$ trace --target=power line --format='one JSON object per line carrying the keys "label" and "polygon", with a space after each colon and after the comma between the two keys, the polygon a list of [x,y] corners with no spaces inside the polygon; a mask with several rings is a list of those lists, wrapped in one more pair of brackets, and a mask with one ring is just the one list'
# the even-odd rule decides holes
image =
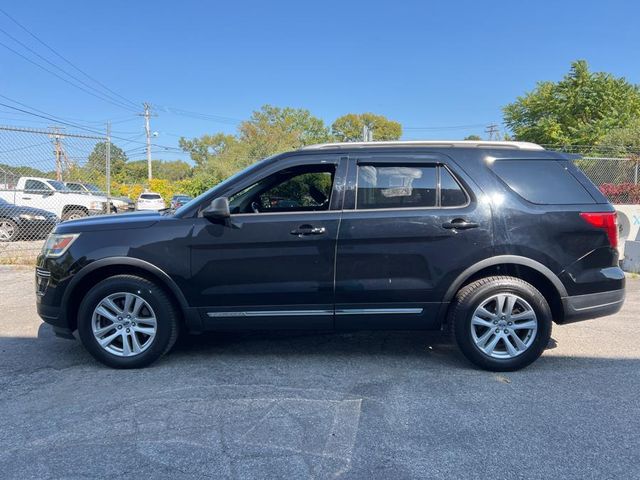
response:
{"label": "power line", "polygon": [[[0,28],[0,32],[2,33],[21,46],[48,64],[57,69],[69,77],[75,80],[94,92],[104,100],[122,106],[122,108],[131,108],[124,104],[123,102],[100,91],[91,85],[85,82],[81,79],[69,73],[58,65],[52,62],[4,30],[5,29]],[[28,60],[26,57],[11,49],[6,45],[1,43],[4,47],[10,49],[15,53]],[[49,73],[53,73],[48,70]],[[74,84],[74,86],[78,86]]]}
{"label": "power line", "polygon": [[114,105],[128,110],[134,110],[129,107],[121,103],[116,103],[89,90],[65,78],[53,71],[36,62],[29,58],[7,45],[0,41],[0,45],[32,64],[47,72],[65,82],[83,91],[88,94]]}
{"label": "power line", "polygon": [[454,130],[461,129],[480,128],[485,126],[487,124],[472,124],[470,125],[462,125],[446,126],[424,127],[403,127],[403,130]]}
{"label": "power line", "polygon": [[86,77],[121,99],[130,104],[131,106],[136,107],[136,103],[119,94],[108,87],[98,80],[88,74],[78,67],[48,44],[42,40],[27,28],[10,15],[0,7],[0,13],[4,14],[8,18],[19,27],[41,44],[73,68],[82,74]]}

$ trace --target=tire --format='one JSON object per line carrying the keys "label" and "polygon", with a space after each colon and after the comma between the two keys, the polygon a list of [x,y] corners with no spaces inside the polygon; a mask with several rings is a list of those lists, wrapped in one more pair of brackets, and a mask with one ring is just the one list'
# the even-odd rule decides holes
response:
{"label": "tire", "polygon": [[[108,366],[115,368],[140,368],[148,366],[170,350],[175,343],[178,335],[178,312],[166,292],[154,283],[146,279],[131,275],[119,275],[105,279],[94,286],[85,296],[79,307],[78,318],[78,332],[83,345],[95,359]],[[97,338],[105,342],[111,338],[110,342],[102,347]]]}
{"label": "tire", "polygon": [[16,222],[11,219],[7,218],[0,218],[0,242],[9,242],[17,240],[20,234],[19,227]]}
{"label": "tire", "polygon": [[449,321],[459,348],[467,359],[480,368],[491,371],[513,371],[526,367],[539,358],[549,342],[552,328],[552,315],[549,305],[541,293],[530,284],[518,278],[505,276],[495,276],[481,279],[464,287],[458,292],[449,312]]}
{"label": "tire", "polygon": [[78,209],[74,209],[68,211],[63,214],[62,219],[64,221],[77,219],[86,217],[89,215],[83,210]]}

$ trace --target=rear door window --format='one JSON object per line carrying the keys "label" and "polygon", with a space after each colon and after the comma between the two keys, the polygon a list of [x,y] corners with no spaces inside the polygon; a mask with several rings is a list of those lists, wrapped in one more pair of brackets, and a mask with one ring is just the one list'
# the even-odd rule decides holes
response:
{"label": "rear door window", "polygon": [[399,164],[362,164],[358,166],[358,178],[356,202],[356,209],[415,208],[462,207],[468,203],[469,198],[462,186],[444,166],[437,165]]}
{"label": "rear door window", "polygon": [[571,172],[566,161],[562,160],[526,160],[506,159],[504,160],[497,160],[492,164],[492,169],[501,180],[516,193],[529,202],[536,204],[590,204],[595,203],[594,199]]}
{"label": "rear door window", "polygon": [[436,166],[384,165],[359,165],[358,170],[357,209],[405,208],[428,207],[435,207],[437,199],[437,181]]}

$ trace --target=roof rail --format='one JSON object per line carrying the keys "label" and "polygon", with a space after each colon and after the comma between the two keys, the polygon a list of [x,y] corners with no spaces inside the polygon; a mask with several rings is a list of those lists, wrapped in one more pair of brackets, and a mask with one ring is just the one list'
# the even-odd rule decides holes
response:
{"label": "roof rail", "polygon": [[311,145],[300,148],[300,150],[310,150],[354,148],[377,147],[427,146],[436,147],[464,147],[468,148],[479,147],[501,148],[527,150],[546,150],[540,145],[529,142],[507,141],[458,141],[434,140],[432,141],[384,141],[362,142],[344,142],[326,143]]}

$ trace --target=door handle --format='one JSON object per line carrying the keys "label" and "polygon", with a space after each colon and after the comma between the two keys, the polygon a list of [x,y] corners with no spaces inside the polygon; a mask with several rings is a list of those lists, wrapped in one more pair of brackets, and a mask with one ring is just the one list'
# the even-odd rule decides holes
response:
{"label": "door handle", "polygon": [[290,234],[299,236],[316,235],[320,235],[326,233],[326,227],[313,227],[315,226],[305,224],[291,231]]}
{"label": "door handle", "polygon": [[469,222],[461,218],[457,218],[450,222],[446,222],[441,225],[445,229],[465,230],[467,229],[478,228],[480,224],[473,222]]}

